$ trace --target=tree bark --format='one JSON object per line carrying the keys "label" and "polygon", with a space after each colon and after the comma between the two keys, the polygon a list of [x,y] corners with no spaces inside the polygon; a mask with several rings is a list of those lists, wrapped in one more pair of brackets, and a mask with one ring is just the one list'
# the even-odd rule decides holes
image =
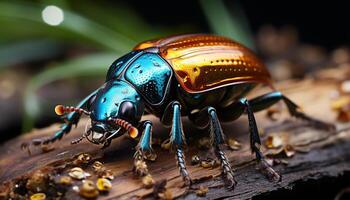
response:
{"label": "tree bark", "polygon": [[[276,121],[269,119],[265,110],[256,114],[257,123],[261,131],[262,143],[266,143],[268,137],[274,135],[282,135],[284,146],[288,145],[293,147],[288,156],[279,149],[270,149],[263,145],[263,152],[273,158],[283,161],[274,167],[282,176],[282,181],[278,183],[269,182],[256,168],[256,163],[249,147],[248,123],[245,115],[233,123],[223,124],[223,129],[227,139],[233,138],[240,142],[241,146],[238,150],[224,150],[235,171],[235,177],[238,183],[234,191],[226,189],[220,175],[220,167],[208,168],[190,164],[192,155],[206,155],[204,150],[199,150],[198,145],[200,138],[209,136],[207,131],[195,129],[188,120],[184,119],[185,134],[188,139],[188,147],[185,151],[188,171],[195,182],[191,189],[184,187],[176,165],[174,152],[162,149],[155,141],[154,149],[158,156],[156,162],[147,162],[150,173],[158,186],[162,179],[166,179],[166,192],[159,195],[163,198],[167,197],[185,199],[196,199],[199,192],[204,191],[206,198],[213,199],[221,198],[248,199],[284,188],[292,188],[295,183],[299,181],[317,180],[324,177],[335,177],[350,170],[350,131],[346,129],[350,124],[336,122],[337,113],[331,109],[331,94],[338,90],[338,81],[330,79],[313,79],[309,78],[301,81],[288,81],[276,84],[277,88],[302,107],[304,112],[313,117],[336,124],[337,132],[330,132],[319,130],[309,126],[304,122],[290,118],[284,105],[279,107],[282,111]],[[96,181],[97,177],[91,169],[91,162],[96,161],[102,162],[106,168],[112,170],[114,177],[111,190],[106,194],[100,194],[97,199],[127,199],[154,198],[158,195],[155,187],[148,189],[142,186],[142,181],[132,173],[134,148],[137,142],[125,137],[115,139],[107,149],[102,150],[97,146],[84,141],[76,145],[71,145],[70,141],[81,135],[88,120],[83,118],[78,126],[61,140],[52,145],[53,150],[46,152],[42,152],[41,148],[31,148],[31,155],[26,151],[21,151],[21,144],[35,138],[50,136],[59,128],[58,124],[42,129],[37,129],[5,143],[0,148],[0,180],[2,184],[1,191],[6,193],[20,180],[29,180],[35,171],[45,169],[47,174],[53,173],[53,177],[67,174],[74,165],[75,156],[85,152],[91,155],[92,161],[81,166],[86,171],[92,175],[86,179]],[[162,127],[158,120],[151,116],[146,116],[154,122],[154,137],[165,139],[169,134],[169,130]],[[66,189],[62,195],[67,198],[72,195],[80,196],[74,190],[74,185],[81,187],[82,181],[74,180],[71,186]],[[264,88],[250,94],[250,98],[269,90]],[[340,70],[335,73],[342,74],[345,72]],[[209,189],[207,193],[203,190],[207,187]]]}

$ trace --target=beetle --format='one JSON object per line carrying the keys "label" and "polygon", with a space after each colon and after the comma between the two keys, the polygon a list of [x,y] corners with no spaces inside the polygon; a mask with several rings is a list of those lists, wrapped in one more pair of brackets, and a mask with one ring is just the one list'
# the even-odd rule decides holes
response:
{"label": "beetle", "polygon": [[[146,154],[152,151],[151,143],[152,137],[152,121],[140,121],[142,116],[147,113],[157,116],[166,127],[171,127],[170,140],[175,153],[179,170],[185,184],[190,185],[191,181],[189,174],[186,169],[183,148],[186,143],[181,120],[181,116],[186,116],[199,128],[208,129],[216,156],[220,160],[223,176],[230,188],[234,188],[236,182],[232,168],[222,148],[225,143],[224,134],[220,123],[235,120],[243,114],[248,115],[251,152],[255,154],[256,159],[270,180],[278,181],[282,178],[268,163],[260,149],[261,143],[255,119],[254,113],[267,108],[281,100],[286,104],[291,116],[308,121],[320,128],[334,129],[333,125],[310,117],[300,111],[299,107],[288,98],[272,87],[272,81],[268,71],[264,64],[251,50],[232,40],[221,36],[206,34],[187,34],[167,37],[148,41],[139,44],[130,52],[114,61],[109,68],[104,85],[99,88],[84,99],[75,107],[59,106],[55,108],[57,114],[61,115],[67,113],[66,122],[54,136],[47,138],[36,139],[31,142],[35,145],[48,144],[60,139],[71,130],[72,125],[77,124],[81,115],[86,113],[91,119],[91,125],[83,135],[71,143],[77,143],[85,138],[92,143],[100,145],[104,148],[108,147],[113,139],[127,133],[132,137],[137,137],[139,129],[143,131],[136,149],[135,161],[144,159]],[[249,100],[245,96],[259,85],[271,86],[272,92]]]}

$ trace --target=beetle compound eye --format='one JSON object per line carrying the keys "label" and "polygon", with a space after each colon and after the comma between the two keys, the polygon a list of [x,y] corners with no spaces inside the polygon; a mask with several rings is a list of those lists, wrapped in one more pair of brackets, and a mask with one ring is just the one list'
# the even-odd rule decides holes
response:
{"label": "beetle compound eye", "polygon": [[136,113],[136,111],[133,103],[129,101],[127,101],[123,102],[120,106],[119,112],[119,116],[122,116],[122,118],[130,120],[134,120]]}

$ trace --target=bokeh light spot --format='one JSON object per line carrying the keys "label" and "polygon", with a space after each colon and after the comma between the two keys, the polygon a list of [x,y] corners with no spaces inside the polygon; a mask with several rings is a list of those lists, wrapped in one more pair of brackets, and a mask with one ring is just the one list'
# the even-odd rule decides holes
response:
{"label": "bokeh light spot", "polygon": [[53,5],[49,5],[44,8],[42,12],[42,17],[43,21],[49,25],[54,26],[56,26],[62,23],[64,19],[64,14],[62,9],[58,7]]}

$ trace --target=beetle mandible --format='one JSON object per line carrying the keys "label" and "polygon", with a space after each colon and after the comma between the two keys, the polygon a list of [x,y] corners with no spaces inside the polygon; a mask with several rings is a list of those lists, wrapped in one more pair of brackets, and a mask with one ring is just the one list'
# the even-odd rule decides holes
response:
{"label": "beetle mandible", "polygon": [[[157,116],[165,126],[171,127],[170,136],[170,141],[175,152],[179,169],[185,183],[190,186],[191,180],[186,168],[182,147],[186,144],[181,120],[181,116],[187,116],[197,127],[209,130],[214,151],[221,164],[222,172],[230,188],[234,188],[236,183],[231,165],[222,149],[221,145],[225,143],[224,135],[219,121],[232,121],[244,114],[248,115],[251,151],[256,155],[256,159],[271,180],[279,181],[281,177],[268,163],[260,149],[261,142],[253,113],[267,108],[281,100],[285,103],[291,116],[311,122],[320,128],[333,129],[333,125],[314,119],[301,112],[298,106],[281,93],[273,89],[270,76],[268,70],[252,51],[240,44],[230,39],[220,36],[205,34],[189,34],[168,37],[144,42],[136,46],[132,51],[113,62],[108,71],[105,84],[88,96],[75,107],[57,106],[55,110],[57,114],[67,114],[65,123],[55,135],[49,138],[32,140],[32,145],[48,144],[60,139],[71,130],[72,125],[77,124],[81,115],[86,113],[91,119],[91,127],[79,138],[71,143],[77,143],[85,138],[95,144],[102,144],[104,149],[111,144],[111,140],[126,133],[135,138],[138,134],[138,128],[142,130],[142,134],[136,149],[135,160],[143,160],[146,153],[152,152],[151,142],[152,138],[152,121],[140,121],[142,116],[146,112]],[[245,98],[246,94],[257,86],[264,84],[272,87],[272,92],[249,100]]]}

